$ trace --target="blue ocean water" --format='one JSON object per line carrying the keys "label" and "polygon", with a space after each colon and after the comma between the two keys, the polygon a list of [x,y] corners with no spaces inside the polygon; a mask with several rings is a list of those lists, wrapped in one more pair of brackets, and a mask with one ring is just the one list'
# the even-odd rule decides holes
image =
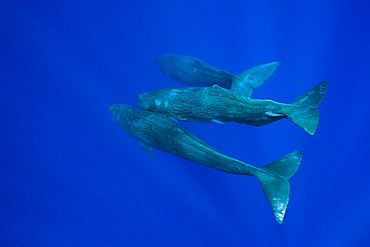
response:
{"label": "blue ocean water", "polygon": [[[370,216],[370,194],[368,161],[369,147],[369,76],[370,38],[369,5],[367,1],[191,1],[24,1],[15,0],[0,2],[0,92],[1,106],[0,221],[0,246],[337,246],[369,246]],[[275,220],[259,183],[254,177],[231,175],[155,150],[153,159],[110,118],[108,106],[119,103],[136,106],[136,95],[159,88],[186,86],[173,81],[158,69],[153,59],[166,53],[174,53],[197,57],[218,68],[237,73],[254,66],[275,61],[281,63],[273,75],[260,87],[254,90],[253,97],[289,103],[322,80],[328,80],[328,91],[319,107],[320,119],[316,134],[312,137],[288,120],[281,120],[263,127],[229,124],[178,123],[220,151],[254,166],[262,166],[292,151],[303,150],[303,158],[297,173],[289,180],[291,185],[290,200],[283,225],[279,225]]]}

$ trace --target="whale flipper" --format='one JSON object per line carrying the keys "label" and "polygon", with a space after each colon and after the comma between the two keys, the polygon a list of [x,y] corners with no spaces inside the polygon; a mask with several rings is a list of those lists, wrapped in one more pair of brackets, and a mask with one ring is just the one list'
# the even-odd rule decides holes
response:
{"label": "whale flipper", "polygon": [[153,152],[151,147],[140,141],[140,144],[143,149],[151,156],[154,157]]}
{"label": "whale flipper", "polygon": [[319,111],[316,109],[322,100],[326,91],[327,81],[322,81],[299,97],[292,103],[291,103],[289,108],[286,110],[285,115],[292,121],[312,136],[314,134],[318,124]]}
{"label": "whale flipper", "polygon": [[290,185],[287,179],[288,179],[294,175],[298,168],[302,157],[302,151],[295,151],[275,160],[267,165],[259,168],[265,172],[255,174],[261,184],[262,188],[272,210],[276,220],[280,224],[282,224],[285,214],[287,206],[289,199]]}
{"label": "whale flipper", "polygon": [[248,97],[252,96],[253,89],[258,87],[270,77],[276,69],[279,64],[278,62],[272,62],[270,63],[264,64],[250,68],[238,74],[233,77],[232,82],[231,92]]}

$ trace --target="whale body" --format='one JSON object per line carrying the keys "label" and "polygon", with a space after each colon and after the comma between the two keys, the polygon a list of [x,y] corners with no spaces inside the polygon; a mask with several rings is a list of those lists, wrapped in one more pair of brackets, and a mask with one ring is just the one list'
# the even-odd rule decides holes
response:
{"label": "whale body", "polygon": [[303,94],[291,104],[280,103],[270,100],[261,100],[242,96],[223,89],[217,85],[210,87],[172,88],[161,89],[147,92],[137,96],[137,103],[141,109],[162,113],[169,117],[177,120],[190,122],[194,121],[206,123],[214,122],[219,123],[233,122],[246,124],[256,126],[263,126],[281,119],[288,118],[312,136],[317,128],[319,112],[316,108],[320,103],[326,91],[326,80],[318,84]]}
{"label": "whale body", "polygon": [[287,179],[293,176],[297,169],[300,163],[302,155],[302,151],[295,151],[273,161],[267,165],[260,167],[255,167],[233,158],[229,157],[206,143],[185,129],[173,122],[162,114],[139,109],[126,105],[120,104],[116,104],[109,107],[108,109],[114,121],[123,128],[124,131],[132,137],[139,141],[141,145],[147,153],[153,156],[153,152],[151,147],[212,168],[228,173],[242,175],[250,175],[255,177],[259,180],[277,222],[281,224],[283,221],[289,199],[290,185]]}
{"label": "whale body", "polygon": [[200,59],[194,57],[175,54],[166,54],[156,58],[155,61],[160,70],[166,74],[175,81],[194,86],[205,87],[216,85],[218,85],[226,89],[230,89],[234,93],[249,97],[252,95],[253,89],[258,87],[271,76],[279,64],[280,63],[274,62],[253,67],[238,74],[233,74],[210,65]]}

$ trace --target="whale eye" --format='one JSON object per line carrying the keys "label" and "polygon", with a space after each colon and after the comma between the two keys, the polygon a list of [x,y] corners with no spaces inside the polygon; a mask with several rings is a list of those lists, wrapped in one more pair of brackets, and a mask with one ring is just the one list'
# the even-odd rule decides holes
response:
{"label": "whale eye", "polygon": [[120,107],[118,106],[116,106],[114,107],[115,115],[118,115],[120,112]]}

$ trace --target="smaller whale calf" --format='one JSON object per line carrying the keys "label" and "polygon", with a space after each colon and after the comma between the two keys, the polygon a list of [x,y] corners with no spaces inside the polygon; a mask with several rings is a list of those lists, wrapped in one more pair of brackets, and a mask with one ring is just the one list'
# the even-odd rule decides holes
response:
{"label": "smaller whale calf", "polygon": [[279,64],[280,63],[274,62],[253,67],[237,74],[233,74],[226,71],[218,69],[213,66],[208,64],[202,60],[194,57],[175,54],[166,54],[156,58],[155,61],[161,71],[166,74],[175,81],[194,86],[205,87],[213,86],[215,84],[227,89],[231,89],[231,92],[249,97],[252,95],[253,89],[258,87],[271,76]]}

